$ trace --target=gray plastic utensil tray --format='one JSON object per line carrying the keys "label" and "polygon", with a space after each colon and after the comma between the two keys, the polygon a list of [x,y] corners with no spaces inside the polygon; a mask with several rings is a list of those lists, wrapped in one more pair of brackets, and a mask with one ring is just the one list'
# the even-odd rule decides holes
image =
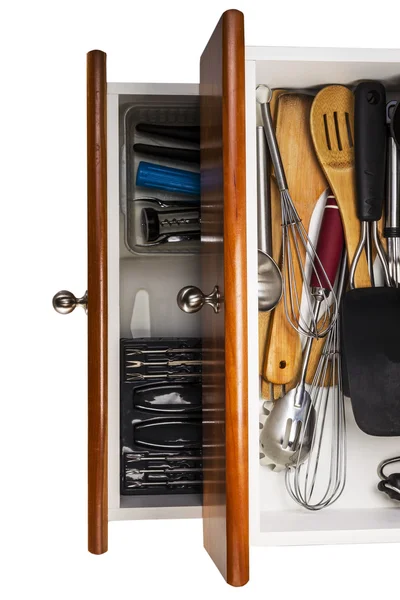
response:
{"label": "gray plastic utensil tray", "polygon": [[177,141],[136,131],[136,125],[143,122],[160,125],[199,125],[199,99],[195,96],[161,96],[157,95],[145,96],[124,96],[120,97],[120,138],[121,142],[120,151],[120,204],[124,219],[124,238],[127,249],[134,254],[195,254],[199,252],[200,246],[199,240],[175,243],[166,243],[154,246],[142,246],[139,222],[140,203],[138,200],[156,198],[162,201],[182,203],[189,197],[183,195],[159,190],[153,190],[136,186],[136,175],[139,162],[143,160],[153,163],[199,172],[195,165],[169,159],[141,155],[133,151],[133,144],[138,143],[152,144],[162,146],[197,149],[198,145],[188,142]]}

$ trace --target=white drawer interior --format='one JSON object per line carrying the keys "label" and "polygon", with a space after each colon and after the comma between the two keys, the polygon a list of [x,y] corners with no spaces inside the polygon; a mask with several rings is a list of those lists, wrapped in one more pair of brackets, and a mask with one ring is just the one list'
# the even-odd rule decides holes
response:
{"label": "white drawer interior", "polygon": [[[134,154],[127,152],[126,143],[152,143],[152,140],[136,134],[134,125],[141,120],[171,124],[192,124],[198,105],[198,86],[191,85],[145,84],[108,84],[108,261],[109,283],[109,450],[109,520],[156,518],[175,518],[196,517],[201,515],[201,494],[168,494],[127,496],[120,494],[120,338],[131,338],[131,325],[133,304],[137,292],[144,289],[148,292],[150,313],[151,337],[200,337],[200,315],[187,315],[179,309],[176,300],[178,291],[187,284],[200,285],[199,241],[179,244],[179,251],[174,243],[165,244],[149,249],[136,245],[133,199],[156,197],[164,202],[172,199],[170,193],[149,190],[142,196],[144,190],[136,189],[134,181],[138,160]],[[150,157],[149,162],[163,164],[162,159]],[[127,136],[126,127],[132,128]]]}
{"label": "white drawer interior", "polygon": [[[272,88],[295,89],[312,91],[324,85],[337,83],[351,85],[363,79],[378,79],[386,85],[389,99],[400,99],[400,51],[308,49],[248,48],[246,56],[247,205],[248,249],[249,376],[249,433],[250,455],[250,518],[252,543],[266,545],[389,541],[400,540],[400,512],[396,503],[377,490],[377,466],[382,460],[399,454],[400,442],[398,437],[374,437],[364,434],[355,423],[350,402],[347,398],[347,438],[348,442],[347,481],[343,495],[331,506],[315,513],[297,505],[289,496],[285,487],[284,472],[277,473],[259,464],[259,416],[262,404],[259,391],[258,350],[253,341],[258,338],[257,303],[257,240],[253,233],[257,221],[256,152],[256,126],[261,124],[257,119],[255,92],[256,84],[266,84]],[[326,471],[329,465],[322,463],[319,468]]]}

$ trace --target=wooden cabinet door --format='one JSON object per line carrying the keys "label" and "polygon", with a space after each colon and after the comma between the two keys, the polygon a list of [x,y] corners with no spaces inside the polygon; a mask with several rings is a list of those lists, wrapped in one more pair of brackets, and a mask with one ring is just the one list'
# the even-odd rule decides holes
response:
{"label": "wooden cabinet door", "polygon": [[88,204],[88,366],[88,550],[96,555],[107,551],[108,533],[107,439],[107,367],[108,322],[107,289],[107,155],[106,132],[106,53],[95,50],[87,54],[87,140]]}
{"label": "wooden cabinet door", "polygon": [[202,308],[204,362],[203,371],[204,441],[204,495],[203,500],[204,546],[229,584],[239,586],[248,582],[249,564],[248,500],[247,361],[246,220],[245,177],[245,89],[244,26],[243,13],[230,9],[223,14],[202,55],[200,65],[201,143],[202,271],[203,293],[208,294],[217,286],[221,297],[220,311],[215,314],[208,305]]}

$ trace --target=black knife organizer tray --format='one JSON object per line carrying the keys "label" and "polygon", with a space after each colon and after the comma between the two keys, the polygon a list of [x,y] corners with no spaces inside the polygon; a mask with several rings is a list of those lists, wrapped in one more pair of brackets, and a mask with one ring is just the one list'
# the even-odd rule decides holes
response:
{"label": "black knife organizer tray", "polygon": [[[126,338],[120,340],[120,468],[121,495],[192,494],[202,493],[202,425],[201,364],[184,364],[188,361],[201,361],[201,340],[197,338]],[[158,365],[167,362],[180,362],[180,365]],[[138,361],[147,365],[131,364]]]}

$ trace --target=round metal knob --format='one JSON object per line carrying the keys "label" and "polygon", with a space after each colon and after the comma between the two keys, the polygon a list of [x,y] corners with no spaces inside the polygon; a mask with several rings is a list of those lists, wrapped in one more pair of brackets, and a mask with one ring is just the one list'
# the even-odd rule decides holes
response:
{"label": "round metal knob", "polygon": [[205,304],[209,304],[213,309],[216,314],[220,311],[221,297],[218,287],[216,285],[211,294],[205,296],[197,286],[186,286],[180,290],[177,297],[177,304],[181,310],[187,313],[194,313],[199,311]]}
{"label": "round metal knob", "polygon": [[82,306],[87,313],[87,304],[88,300],[87,296],[87,292],[80,298],[76,298],[72,293],[66,290],[62,290],[56,294],[53,298],[53,307],[55,311],[61,314],[68,314],[72,312],[77,306]]}

